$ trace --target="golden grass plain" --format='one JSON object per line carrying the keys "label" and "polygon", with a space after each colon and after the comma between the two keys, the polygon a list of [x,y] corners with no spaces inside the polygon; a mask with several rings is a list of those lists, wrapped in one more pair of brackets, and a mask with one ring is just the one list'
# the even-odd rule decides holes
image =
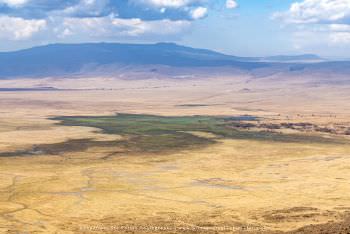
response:
{"label": "golden grass plain", "polygon": [[[211,146],[168,153],[127,155],[119,154],[105,158],[115,150],[107,147],[92,147],[83,152],[69,152],[56,155],[41,154],[16,157],[0,157],[0,232],[7,233],[178,233],[219,233],[223,232],[254,233],[310,232],[314,229],[298,229],[312,225],[336,224],[345,220],[350,209],[350,185],[350,144],[299,143],[232,139],[223,139]],[[280,82],[275,78],[258,79],[243,76],[180,80],[171,79],[157,80],[136,80],[130,81],[107,78],[52,79],[12,81],[1,81],[0,85],[10,87],[20,83],[29,87],[48,86],[59,88],[75,88],[70,90],[23,92],[0,92],[0,153],[25,149],[34,145],[58,143],[73,139],[118,140],[120,136],[105,134],[96,128],[58,125],[49,117],[83,115],[87,116],[108,115],[119,113],[150,114],[169,116],[193,115],[234,116],[247,114],[262,117],[266,123],[307,122],[328,126],[339,125],[350,128],[350,86],[313,85],[299,80]],[[328,137],[334,137],[326,133],[311,133]],[[198,132],[199,136],[214,137],[209,134]],[[92,89],[97,83],[100,89]],[[348,141],[349,136],[340,136]]]}

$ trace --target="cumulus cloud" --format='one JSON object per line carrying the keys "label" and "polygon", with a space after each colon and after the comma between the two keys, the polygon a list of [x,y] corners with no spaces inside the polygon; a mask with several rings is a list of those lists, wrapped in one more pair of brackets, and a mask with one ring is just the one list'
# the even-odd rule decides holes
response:
{"label": "cumulus cloud", "polygon": [[109,13],[109,0],[80,0],[77,4],[68,6],[62,10],[56,10],[55,13],[68,16],[83,17],[94,17],[101,16],[107,13]]}
{"label": "cumulus cloud", "polygon": [[227,0],[226,3],[226,8],[230,9],[234,9],[238,7],[238,5],[236,1],[234,0]]}
{"label": "cumulus cloud", "polygon": [[[209,0],[129,0],[129,7],[131,6],[138,7],[140,15],[138,13],[137,17],[145,19],[146,18],[156,19],[167,18],[174,20],[179,20],[184,19],[191,20],[195,20],[203,18],[207,15],[208,10],[208,6]],[[121,8],[118,13],[123,16],[124,12]],[[143,10],[146,9],[146,11]]]}
{"label": "cumulus cloud", "polygon": [[332,24],[328,26],[329,34],[329,39],[331,43],[339,45],[342,44],[350,44],[350,25],[348,24]]}
{"label": "cumulus cloud", "polygon": [[350,25],[344,24],[331,24],[330,26],[329,24],[329,28],[331,31],[344,32],[350,32]]}
{"label": "cumulus cloud", "polygon": [[318,23],[341,22],[349,22],[350,16],[350,0],[305,0],[301,2],[296,2],[292,4],[287,12],[279,12],[274,14],[274,18],[279,18],[283,20],[288,23],[295,23],[299,24],[308,23]]}
{"label": "cumulus cloud", "polygon": [[177,8],[184,7],[197,2],[201,2],[201,0],[133,0],[133,2],[138,3],[142,3],[147,5],[156,7],[161,8],[168,8],[166,7],[173,8]]}
{"label": "cumulus cloud", "polygon": [[4,4],[10,7],[18,7],[22,6],[28,2],[28,0],[0,0],[0,4]]}
{"label": "cumulus cloud", "polygon": [[191,11],[191,15],[192,19],[199,19],[203,18],[207,15],[208,9],[204,7],[199,7],[195,8],[195,9]]}
{"label": "cumulus cloud", "polygon": [[288,10],[284,12],[276,12],[271,18],[281,20],[287,24],[296,25],[296,33],[294,33],[294,40],[298,42],[299,45],[305,44],[309,46],[311,44],[325,44],[329,46],[333,44],[334,46],[342,44],[350,44],[350,0],[305,0],[292,3]]}
{"label": "cumulus cloud", "polygon": [[[36,40],[46,42],[52,42],[57,40],[64,41],[70,41],[71,37],[78,41],[101,40],[111,40],[137,38],[143,41],[148,39],[153,40],[159,36],[165,40],[170,40],[181,37],[186,30],[191,27],[193,21],[199,20],[205,18],[208,14],[210,9],[213,5],[213,1],[209,0],[63,0],[0,0],[0,41],[27,40],[35,36]],[[233,8],[237,6],[235,0],[220,0],[220,4],[225,4],[229,8]]]}
{"label": "cumulus cloud", "polygon": [[189,28],[194,20],[202,19],[207,13],[207,8],[203,7],[205,0],[104,0],[31,0],[0,0],[0,40],[24,40],[29,39],[34,36],[39,35],[38,39],[43,41],[68,40],[74,37],[77,41],[102,40],[113,40],[119,38],[135,38],[140,37],[140,39],[162,37],[177,38],[176,34],[180,34]]}
{"label": "cumulus cloud", "polygon": [[[55,15],[64,15],[70,17],[104,17],[110,14],[115,14],[122,18],[140,18],[143,20],[152,20],[169,19],[173,20],[190,19],[190,11],[198,7],[206,7],[209,0],[63,0],[0,0],[0,14],[5,14],[10,16],[14,16],[26,18],[46,18]],[[1,7],[4,3],[7,7]]]}
{"label": "cumulus cloud", "polygon": [[331,42],[337,44],[337,45],[342,44],[350,44],[350,32],[337,32],[332,34],[331,33],[330,38]]}
{"label": "cumulus cloud", "polygon": [[24,19],[16,17],[2,16],[0,16],[0,38],[19,40],[23,40],[29,38],[40,31],[45,29],[47,25],[47,24],[46,20],[41,19],[35,20],[37,19]]}
{"label": "cumulus cloud", "polygon": [[113,15],[103,17],[77,18],[65,18],[62,25],[56,28],[55,29],[55,33],[61,38],[78,36],[80,37],[85,36],[91,38],[95,38],[132,37],[158,35],[171,35],[179,33],[187,29],[192,24],[188,21],[181,20],[177,21],[172,21],[167,19],[152,21],[144,21],[138,18],[126,19],[118,18]]}

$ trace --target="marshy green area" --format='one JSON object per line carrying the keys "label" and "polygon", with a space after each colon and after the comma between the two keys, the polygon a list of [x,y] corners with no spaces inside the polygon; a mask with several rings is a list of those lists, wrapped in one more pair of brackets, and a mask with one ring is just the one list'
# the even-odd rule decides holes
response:
{"label": "marshy green area", "polygon": [[[221,139],[234,139],[283,142],[310,144],[347,144],[348,142],[339,138],[325,138],[321,136],[301,134],[285,134],[268,131],[253,131],[246,129],[238,129],[234,127],[238,124],[244,125],[246,121],[258,121],[258,118],[251,116],[238,116],[226,117],[204,116],[163,116],[132,114],[119,114],[111,116],[63,116],[50,119],[58,121],[57,125],[69,126],[92,127],[103,130],[102,133],[118,135],[123,139],[111,141],[97,141],[93,139],[86,138],[71,140],[60,143],[35,145],[29,149],[11,152],[4,152],[0,153],[0,157],[40,155],[44,154],[53,155],[58,155],[68,152],[82,152],[92,147],[108,147],[119,153],[154,153],[175,152],[181,150],[190,149],[209,146],[216,143]],[[208,137],[197,133],[207,133],[214,137]]]}
{"label": "marshy green area", "polygon": [[[240,130],[233,128],[233,123],[237,124],[243,121],[257,121],[258,117],[250,116],[216,117],[214,116],[163,116],[132,114],[119,114],[112,116],[69,116],[52,118],[58,120],[60,125],[69,126],[81,126],[92,127],[100,129],[107,134],[116,134],[122,136],[124,140],[118,140],[115,144],[126,151],[131,152],[159,152],[186,149],[196,147],[202,147],[216,143],[221,139],[246,139],[266,141],[272,141],[300,143],[317,143],[342,144],[347,143],[339,139],[325,138],[320,136],[296,134],[286,134],[264,131],[256,131]],[[195,132],[209,133],[217,137],[210,138],[204,137],[193,133]]]}

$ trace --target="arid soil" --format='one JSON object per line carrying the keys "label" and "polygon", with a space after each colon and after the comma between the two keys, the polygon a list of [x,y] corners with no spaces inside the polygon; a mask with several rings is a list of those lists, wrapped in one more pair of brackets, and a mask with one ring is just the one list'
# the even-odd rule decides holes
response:
{"label": "arid soil", "polygon": [[[89,78],[0,81],[0,87],[54,87],[61,90],[0,92],[0,233],[340,233],[349,233],[350,191],[350,138],[348,133],[350,126],[350,86],[315,83],[315,77],[270,77],[255,79],[247,76],[181,80],[175,79],[121,80],[109,78]],[[129,135],[107,133],[97,127],[62,125],[56,116],[111,116],[117,113],[145,114],[163,116],[218,116],[231,119],[230,126],[233,130],[294,136],[305,141],[280,141],[273,138],[262,139],[253,137],[237,139],[215,135],[212,131],[193,131],[185,133],[214,143],[191,148],[179,146],[178,150],[141,152],[130,149],[130,145],[121,149],[105,142],[126,141]],[[249,118],[236,121],[237,116]]]}

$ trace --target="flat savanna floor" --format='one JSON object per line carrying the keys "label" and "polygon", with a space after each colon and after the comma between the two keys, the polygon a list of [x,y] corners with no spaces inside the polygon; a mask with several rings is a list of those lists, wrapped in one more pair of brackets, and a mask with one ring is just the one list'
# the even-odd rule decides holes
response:
{"label": "flat savanna floor", "polygon": [[[20,80],[0,82],[0,87],[17,87],[21,84],[28,87],[49,86],[64,89],[73,87],[75,90],[0,92],[0,233],[217,233],[228,232],[273,233],[288,232],[311,233],[345,233],[349,231],[350,193],[350,101],[350,85],[315,84],[312,77],[296,79],[273,77],[257,79],[242,76],[181,80],[170,79],[158,80],[134,80],[130,81],[108,78]],[[225,131],[231,127],[239,132],[239,137],[216,130],[210,126],[194,128],[191,120],[177,122],[176,116],[212,116],[223,118],[225,122]],[[116,113],[126,113],[138,116],[142,114],[153,115],[160,119],[137,119],[132,122],[123,123],[125,128],[119,129],[120,122],[112,122],[115,132],[108,132],[108,124],[95,116],[112,116]],[[251,121],[230,122],[226,118],[246,115],[258,117],[253,126],[246,127]],[[77,123],[63,124],[58,116],[85,116]],[[152,120],[161,129],[143,129]],[[155,136],[166,143],[167,149],[152,141]],[[184,142],[182,137],[189,137],[194,147]],[[183,143],[167,145],[169,139]],[[286,127],[278,128],[272,127],[281,124]],[[168,116],[174,118],[168,123]]]}

